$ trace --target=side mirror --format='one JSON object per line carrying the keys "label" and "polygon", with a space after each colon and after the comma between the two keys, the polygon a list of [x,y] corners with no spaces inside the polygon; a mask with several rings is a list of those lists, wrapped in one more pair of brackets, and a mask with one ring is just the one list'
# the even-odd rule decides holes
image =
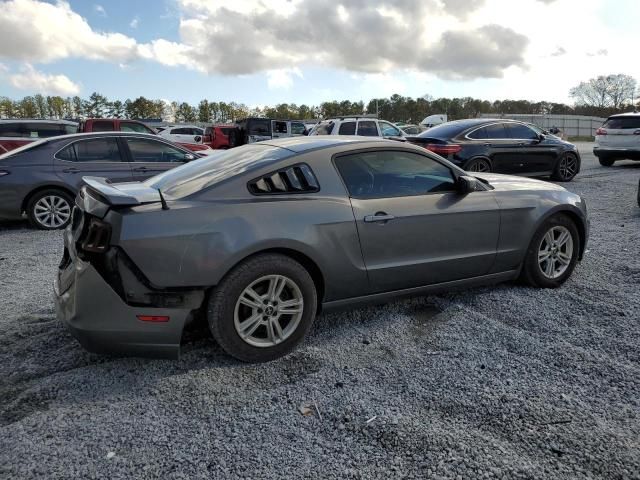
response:
{"label": "side mirror", "polygon": [[190,153],[186,153],[184,156],[184,161],[187,162],[194,160],[196,157],[195,155]]}
{"label": "side mirror", "polygon": [[478,190],[478,181],[475,177],[463,175],[458,177],[457,181],[457,185],[458,191],[462,194],[467,194]]}

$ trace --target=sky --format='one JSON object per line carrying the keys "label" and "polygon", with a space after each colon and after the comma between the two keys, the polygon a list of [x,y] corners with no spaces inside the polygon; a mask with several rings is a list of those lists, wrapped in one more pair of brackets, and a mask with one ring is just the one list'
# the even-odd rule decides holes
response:
{"label": "sky", "polygon": [[88,97],[94,90],[112,99],[144,97],[195,103],[204,98],[214,101],[236,101],[252,107],[285,103],[316,105],[329,100],[364,100],[392,95],[446,97],[467,96],[489,100],[508,99],[544,100],[570,103],[569,88],[598,75],[621,73],[640,79],[640,62],[635,61],[634,45],[640,44],[640,33],[635,24],[640,15],[640,0],[600,0],[128,0],[0,0],[0,95],[15,98],[36,94]]}

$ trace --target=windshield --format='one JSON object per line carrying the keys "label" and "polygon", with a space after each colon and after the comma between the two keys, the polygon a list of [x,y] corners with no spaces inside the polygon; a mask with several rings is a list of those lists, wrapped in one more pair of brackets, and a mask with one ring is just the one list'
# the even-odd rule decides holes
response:
{"label": "windshield", "polygon": [[183,166],[167,171],[144,182],[149,187],[161,190],[163,194],[173,199],[181,199],[212,186],[223,182],[242,173],[260,168],[268,164],[295,155],[292,151],[278,147],[256,144],[251,144],[224,151],[212,156],[193,161]]}

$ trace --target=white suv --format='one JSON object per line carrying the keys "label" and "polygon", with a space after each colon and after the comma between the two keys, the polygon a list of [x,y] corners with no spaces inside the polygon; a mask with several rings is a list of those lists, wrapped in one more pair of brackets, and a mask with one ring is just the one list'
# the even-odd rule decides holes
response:
{"label": "white suv", "polygon": [[204,134],[204,129],[200,127],[189,125],[179,125],[175,126],[168,126],[157,134],[174,142],[193,143],[202,143],[202,139]]}
{"label": "white suv", "polygon": [[627,113],[610,116],[603,125],[596,131],[594,153],[598,158],[601,165],[606,166],[612,166],[616,160],[628,159],[633,160],[640,160],[640,113]]}
{"label": "white suv", "polygon": [[403,139],[404,135],[398,127],[386,121],[364,116],[345,116],[324,120],[314,126],[309,135],[347,135],[370,136],[397,139]]}

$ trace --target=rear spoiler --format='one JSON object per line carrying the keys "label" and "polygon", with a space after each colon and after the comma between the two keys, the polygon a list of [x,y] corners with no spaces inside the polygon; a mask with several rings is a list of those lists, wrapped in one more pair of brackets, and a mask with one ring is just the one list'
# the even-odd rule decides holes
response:
{"label": "rear spoiler", "polygon": [[83,177],[83,181],[86,185],[81,188],[77,202],[84,211],[91,213],[102,218],[106,214],[110,207],[114,207],[135,206],[148,203],[163,203],[163,208],[165,208],[165,204],[159,190],[145,185],[139,182],[135,182],[114,184],[109,183],[107,179],[99,177]]}

